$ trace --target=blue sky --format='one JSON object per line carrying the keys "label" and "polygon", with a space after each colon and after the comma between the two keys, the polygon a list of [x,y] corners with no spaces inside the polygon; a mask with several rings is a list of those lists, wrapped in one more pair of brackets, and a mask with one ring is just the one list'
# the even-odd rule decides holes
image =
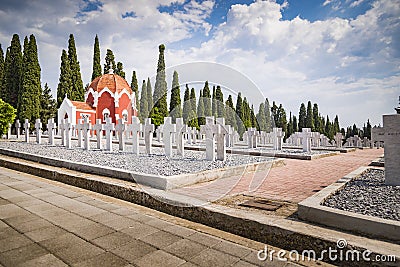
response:
{"label": "blue sky", "polygon": [[[24,0],[6,0],[0,7],[0,41],[4,51],[9,44],[13,33],[19,33],[22,41],[24,35],[35,34],[39,48],[39,58],[42,69],[42,83],[47,82],[55,92],[58,83],[61,51],[67,48],[68,34],[74,33],[84,83],[89,83],[91,76],[94,38],[97,33],[100,40],[102,64],[107,47],[113,50],[117,61],[122,61],[130,83],[132,70],[137,70],[139,81],[155,75],[158,53],[158,44],[166,44],[166,65],[170,70],[179,69],[181,83],[213,78],[215,83],[225,85],[229,90],[246,94],[256,107],[264,96],[283,104],[287,111],[297,115],[300,103],[310,100],[319,104],[321,113],[332,117],[338,114],[342,127],[355,123],[362,125],[369,117],[373,124],[381,124],[382,114],[393,113],[400,91],[400,0],[316,0],[310,1],[288,0],[264,1],[164,0],[80,0],[59,1],[47,0],[28,1]],[[191,69],[194,62],[218,63],[216,69],[225,73],[218,76],[206,69],[202,76],[195,76]],[[246,78],[236,80],[231,77],[238,73]],[[231,73],[221,70],[219,66],[226,66],[225,70],[232,69]],[[172,77],[167,76],[167,84],[171,84]],[[250,85],[245,82],[252,81]]]}

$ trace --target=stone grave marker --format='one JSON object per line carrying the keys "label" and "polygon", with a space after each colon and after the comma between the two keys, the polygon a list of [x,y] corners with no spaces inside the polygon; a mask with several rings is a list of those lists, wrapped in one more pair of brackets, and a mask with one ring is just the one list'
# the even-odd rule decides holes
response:
{"label": "stone grave marker", "polygon": [[74,126],[70,121],[70,119],[68,118],[66,119],[65,130],[66,146],[66,148],[70,149],[72,146],[71,136],[72,130]]}
{"label": "stone grave marker", "polygon": [[125,151],[125,137],[126,127],[125,120],[121,118],[119,120],[118,118],[118,123],[115,127],[115,129],[118,134],[119,150],[121,151]]}
{"label": "stone grave marker", "polygon": [[152,145],[153,133],[155,129],[154,123],[153,125],[151,122],[151,118],[146,118],[145,121],[144,129],[143,130],[145,143],[146,151],[147,154],[151,154]]}
{"label": "stone grave marker", "polygon": [[201,126],[200,131],[200,133],[205,135],[206,139],[205,141],[206,145],[206,159],[212,161],[216,160],[215,159],[215,135],[219,133],[220,131],[220,126],[215,124],[214,121],[214,117],[206,117],[206,124]]}
{"label": "stone grave marker", "polygon": [[273,142],[273,149],[281,151],[282,149],[283,139],[284,135],[282,129],[283,128],[278,128],[274,127],[273,130],[273,137],[274,135]]}
{"label": "stone grave marker", "polygon": [[226,124],[225,126],[225,118],[217,118],[216,121],[217,123],[220,127],[220,132],[216,134],[217,152],[216,160],[226,161],[226,137],[228,134],[228,128]]}
{"label": "stone grave marker", "polygon": [[312,135],[311,130],[310,128],[302,128],[302,132],[301,134],[303,146],[303,152],[310,152],[311,150],[311,139]]}
{"label": "stone grave marker", "polygon": [[384,154],[385,164],[385,185],[400,186],[400,114],[393,114],[391,115],[383,115],[384,144],[385,144]]}
{"label": "stone grave marker", "polygon": [[135,155],[139,155],[139,135],[142,130],[142,126],[138,117],[134,116],[132,116],[132,124],[128,125],[127,128],[128,136],[132,136],[132,150]]}
{"label": "stone grave marker", "polygon": [[12,126],[10,122],[8,125],[7,135],[7,139],[10,139],[11,137],[11,128]]}
{"label": "stone grave marker", "polygon": [[113,122],[112,124],[112,120],[109,116],[107,119],[106,117],[106,123],[107,124],[103,125],[103,130],[105,131],[106,139],[106,149],[107,151],[111,151],[113,150],[112,145],[113,133],[115,129],[114,124]]}
{"label": "stone grave marker", "polygon": [[92,126],[90,122],[88,117],[85,117],[84,121],[83,122],[82,129],[84,141],[84,149],[86,150],[90,150],[90,133]]}
{"label": "stone grave marker", "polygon": [[50,145],[54,145],[54,138],[55,130],[57,127],[56,123],[54,122],[54,118],[50,118],[52,119],[48,119],[47,127],[48,131],[48,142]]}
{"label": "stone grave marker", "polygon": [[248,148],[257,148],[256,130],[255,128],[254,128],[248,128],[247,133],[248,144]]}
{"label": "stone grave marker", "polygon": [[383,143],[384,141],[384,137],[385,133],[383,127],[378,127],[374,126],[371,130],[371,142],[376,145],[377,148],[380,148],[382,142]]}
{"label": "stone grave marker", "polygon": [[83,138],[82,134],[83,124],[83,119],[79,119],[78,122],[78,123],[75,127],[75,128],[77,132],[78,146],[76,147],[83,148]]}
{"label": "stone grave marker", "polygon": [[163,124],[162,124],[156,129],[155,133],[156,131],[156,138],[158,142],[161,142],[163,130]]}
{"label": "stone grave marker", "polygon": [[321,143],[320,140],[321,142],[321,134],[318,132],[312,132],[312,146],[316,147],[320,147]]}
{"label": "stone grave marker", "polygon": [[342,141],[343,137],[342,133],[339,133],[339,132],[335,134],[334,138],[336,145],[337,148],[341,148],[342,146]]}
{"label": "stone grave marker", "polygon": [[64,146],[66,145],[65,130],[66,132],[66,119],[61,119],[59,127],[59,133],[61,137],[61,145]]}
{"label": "stone grave marker", "polygon": [[20,137],[20,131],[21,125],[19,119],[17,119],[15,123],[16,132],[16,136],[18,140]]}
{"label": "stone grave marker", "polygon": [[93,129],[96,133],[97,149],[102,149],[102,142],[103,131],[103,127],[102,120],[100,119],[96,119],[96,122],[94,126],[93,125]]}
{"label": "stone grave marker", "polygon": [[172,118],[170,117],[164,117],[164,126],[162,130],[163,130],[163,138],[165,155],[168,157],[171,157],[172,155],[172,133],[173,135],[176,131],[176,125],[172,123]]}
{"label": "stone grave marker", "polygon": [[25,133],[25,142],[28,143],[29,141],[29,130],[30,124],[28,119],[25,119],[24,127]]}
{"label": "stone grave marker", "polygon": [[186,124],[184,124],[183,119],[184,118],[176,118],[176,137],[177,151],[177,155],[184,156],[184,140],[183,136],[185,132],[186,133],[188,129]]}

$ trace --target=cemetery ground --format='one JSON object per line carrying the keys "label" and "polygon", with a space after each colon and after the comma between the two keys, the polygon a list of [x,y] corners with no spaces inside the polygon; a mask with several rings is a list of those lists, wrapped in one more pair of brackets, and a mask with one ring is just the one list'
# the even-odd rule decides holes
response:
{"label": "cemetery ground", "polygon": [[[41,260],[59,262],[69,264],[86,261],[87,265],[94,264],[107,260],[114,261],[111,265],[122,265],[128,262],[134,265],[159,266],[157,260],[162,260],[163,266],[170,262],[172,266],[182,265],[217,266],[234,266],[272,266],[288,266],[288,262],[273,261],[269,262],[257,260],[257,253],[264,248],[264,244],[289,250],[314,250],[318,252],[329,247],[336,248],[336,240],[341,239],[346,240],[349,249],[372,251],[372,255],[395,255],[397,262],[376,263],[397,267],[399,256],[399,240],[395,241],[309,222],[300,220],[297,213],[298,204],[362,166],[366,166],[383,155],[383,149],[368,148],[306,160],[286,158],[268,168],[245,169],[235,175],[162,190],[125,181],[42,164],[2,155],[0,159],[2,166],[34,174],[142,205],[176,216],[174,217],[156,212],[157,216],[165,216],[172,220],[172,225],[184,221],[178,217],[203,224],[194,224],[194,234],[206,234],[195,232],[201,228],[213,233],[210,237],[216,233],[222,234],[220,242],[228,242],[232,251],[225,245],[222,249],[207,239],[206,244],[178,235],[179,240],[171,239],[165,225],[156,227],[158,235],[153,232],[142,238],[139,233],[130,236],[124,245],[118,243],[124,240],[121,234],[127,225],[118,226],[147,212],[155,212],[141,207],[80,189],[29,175],[17,174],[5,169],[0,170],[7,173],[4,184],[0,192],[4,205],[14,205],[9,211],[12,217],[19,212],[31,212],[40,217],[40,213],[48,214],[47,208],[63,209],[77,219],[77,230],[65,228],[46,218],[32,218],[47,221],[36,230],[40,235],[45,227],[59,228],[76,237],[89,250],[69,259],[47,249],[30,237],[23,236],[30,242],[20,246],[16,237],[16,249],[7,251],[11,257],[27,246],[33,245],[40,253],[22,260],[31,261],[36,266]],[[67,205],[76,200],[90,211],[93,207],[86,207],[87,201],[88,193],[90,198],[104,198],[113,203],[115,210],[120,210],[121,206],[128,205],[136,215],[132,216],[125,211],[121,213],[105,208],[113,219],[107,220],[109,214],[98,215],[94,221],[79,208],[74,212],[74,205]],[[197,257],[185,257],[151,242],[155,235],[160,243],[166,242],[171,246],[186,242],[187,247],[206,245],[206,251],[199,252]],[[114,228],[114,232],[104,234],[103,246],[84,236],[92,224]],[[12,190],[17,196],[21,193],[37,199],[27,206],[37,206],[39,211],[26,209],[18,204],[18,196],[15,203],[1,195],[2,191],[8,194],[8,190]],[[115,252],[118,248],[103,247],[117,243],[123,251],[132,250],[138,246],[138,242],[151,248],[142,255],[125,257]],[[366,261],[330,261],[343,266],[366,266]],[[247,155],[244,164],[262,161],[272,161],[271,157],[254,157]],[[61,189],[49,190],[53,185],[71,190],[75,193],[65,192],[58,196],[53,196]],[[207,162],[205,170],[222,168],[221,161],[216,163]],[[7,219],[0,218],[19,235],[25,235],[24,231],[7,223]],[[48,199],[61,197],[68,204],[52,203],[41,196]],[[306,266],[325,263],[309,261],[299,261],[295,263]],[[39,181],[44,189],[37,192],[30,187],[32,183],[35,187]],[[85,151],[76,147],[73,140],[74,151],[83,158]],[[185,150],[185,156],[196,158],[196,151]],[[28,144],[26,152],[41,154],[36,151],[30,151],[29,146],[38,147],[45,145]],[[0,256],[0,262],[6,266],[8,257]],[[14,142],[3,141],[0,143],[2,148]],[[193,229],[192,222],[185,221],[184,226]],[[121,154],[117,145],[111,155]],[[236,252],[242,249],[250,250],[250,254]],[[227,163],[231,157],[239,156],[227,154]],[[42,201],[46,202],[46,207],[41,208]],[[74,219],[70,219],[71,224],[75,225]],[[67,246],[74,247],[68,240]],[[216,229],[207,228],[204,224]],[[139,220],[139,224],[147,224]],[[106,221],[111,225],[102,224]],[[157,174],[157,170],[151,169]]]}

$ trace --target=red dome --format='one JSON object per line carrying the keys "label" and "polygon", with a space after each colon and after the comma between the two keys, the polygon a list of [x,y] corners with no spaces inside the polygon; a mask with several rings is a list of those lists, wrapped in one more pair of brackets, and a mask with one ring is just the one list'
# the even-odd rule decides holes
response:
{"label": "red dome", "polygon": [[105,74],[94,79],[88,88],[92,88],[94,91],[101,92],[106,86],[114,95],[117,91],[118,95],[123,89],[127,90],[129,94],[132,94],[132,90],[126,80],[120,76],[112,73],[113,74]]}

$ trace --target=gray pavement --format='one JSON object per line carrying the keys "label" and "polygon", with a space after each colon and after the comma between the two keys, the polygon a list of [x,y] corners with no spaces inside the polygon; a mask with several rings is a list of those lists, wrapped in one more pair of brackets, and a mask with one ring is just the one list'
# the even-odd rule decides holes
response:
{"label": "gray pavement", "polygon": [[263,244],[152,210],[147,208],[53,181],[3,168],[0,168],[0,266],[198,266],[291,266],[296,264],[277,260],[264,262],[257,259],[257,251],[264,248]]}

